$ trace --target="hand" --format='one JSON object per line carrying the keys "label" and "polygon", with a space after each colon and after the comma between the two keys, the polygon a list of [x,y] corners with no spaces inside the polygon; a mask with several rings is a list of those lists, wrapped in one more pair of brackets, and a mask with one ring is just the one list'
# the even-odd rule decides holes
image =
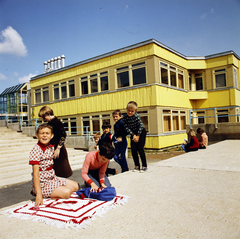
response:
{"label": "hand", "polygon": [[35,201],[35,206],[43,205],[43,200],[42,193],[41,195],[37,195]]}
{"label": "hand", "polygon": [[97,146],[95,144],[94,149],[97,149]]}
{"label": "hand", "polygon": [[133,136],[133,140],[136,144],[139,140],[139,136],[135,135]]}
{"label": "hand", "polygon": [[122,137],[118,137],[116,140],[119,142],[122,142]]}
{"label": "hand", "polygon": [[60,151],[61,150],[57,147],[55,151],[54,152],[54,156],[53,157],[54,159],[59,158]]}
{"label": "hand", "polygon": [[91,184],[91,190],[89,191],[93,192],[97,192],[98,191],[98,187],[93,181]]}
{"label": "hand", "polygon": [[101,187],[106,188],[107,186],[103,183],[102,182]]}

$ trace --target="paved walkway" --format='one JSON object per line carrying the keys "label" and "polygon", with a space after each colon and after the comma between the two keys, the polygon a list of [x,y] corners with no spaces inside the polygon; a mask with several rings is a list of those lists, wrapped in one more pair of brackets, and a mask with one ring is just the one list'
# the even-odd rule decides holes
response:
{"label": "paved walkway", "polygon": [[[11,218],[0,215],[1,230],[0,228],[0,238],[105,238],[169,238],[204,238],[209,239],[215,238],[219,239],[224,238],[240,238],[240,161],[238,157],[240,146],[240,140],[227,140],[211,145],[205,150],[201,150],[184,154],[150,165],[149,170],[145,173],[136,173],[131,171],[111,177],[111,182],[119,194],[128,195],[131,199],[124,205],[109,211],[101,218],[97,218],[91,225],[85,229],[71,230],[73,229],[58,229],[45,224]],[[17,197],[17,193],[12,195]]]}

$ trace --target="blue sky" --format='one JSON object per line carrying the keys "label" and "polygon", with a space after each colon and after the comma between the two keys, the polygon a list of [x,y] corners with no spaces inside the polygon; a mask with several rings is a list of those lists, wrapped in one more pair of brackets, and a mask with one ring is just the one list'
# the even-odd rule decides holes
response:
{"label": "blue sky", "polygon": [[153,38],[173,49],[187,56],[204,56],[231,50],[240,56],[240,0],[112,0],[0,0],[0,94],[5,88],[28,81],[34,76],[44,72],[43,62],[58,56],[65,55],[65,65],[69,65],[86,59]]}

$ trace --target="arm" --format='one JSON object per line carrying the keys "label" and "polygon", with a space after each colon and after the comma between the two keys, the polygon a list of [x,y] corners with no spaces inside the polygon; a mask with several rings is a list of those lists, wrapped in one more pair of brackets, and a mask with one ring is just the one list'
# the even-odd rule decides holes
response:
{"label": "arm", "polygon": [[32,166],[33,170],[33,181],[36,192],[36,194],[35,205],[38,206],[43,204],[43,199],[42,192],[40,184],[39,173],[39,165],[37,164],[35,164]]}
{"label": "arm", "polygon": [[57,134],[58,134],[58,138],[60,138],[57,146],[56,147],[55,151],[54,152],[54,159],[59,158],[60,151],[65,141],[66,137],[66,131],[65,131],[63,123],[59,120],[58,120],[56,124]]}
{"label": "arm", "polygon": [[104,163],[101,167],[99,171],[99,175],[100,185],[104,188],[108,187],[105,185],[105,173],[107,169],[108,165],[109,162],[105,162],[107,163]]}

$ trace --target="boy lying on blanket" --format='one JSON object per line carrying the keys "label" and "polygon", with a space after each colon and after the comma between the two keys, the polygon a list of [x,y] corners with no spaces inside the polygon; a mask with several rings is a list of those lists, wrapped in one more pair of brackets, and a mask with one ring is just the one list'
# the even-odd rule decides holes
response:
{"label": "boy lying on blanket", "polygon": [[96,192],[101,188],[111,187],[111,186],[110,182],[105,173],[108,166],[109,160],[114,157],[114,147],[108,143],[104,143],[99,146],[99,150],[97,152],[95,151],[90,152],[86,155],[85,160],[83,164],[81,175],[84,180],[86,184],[86,185],[91,187],[91,191]]}

